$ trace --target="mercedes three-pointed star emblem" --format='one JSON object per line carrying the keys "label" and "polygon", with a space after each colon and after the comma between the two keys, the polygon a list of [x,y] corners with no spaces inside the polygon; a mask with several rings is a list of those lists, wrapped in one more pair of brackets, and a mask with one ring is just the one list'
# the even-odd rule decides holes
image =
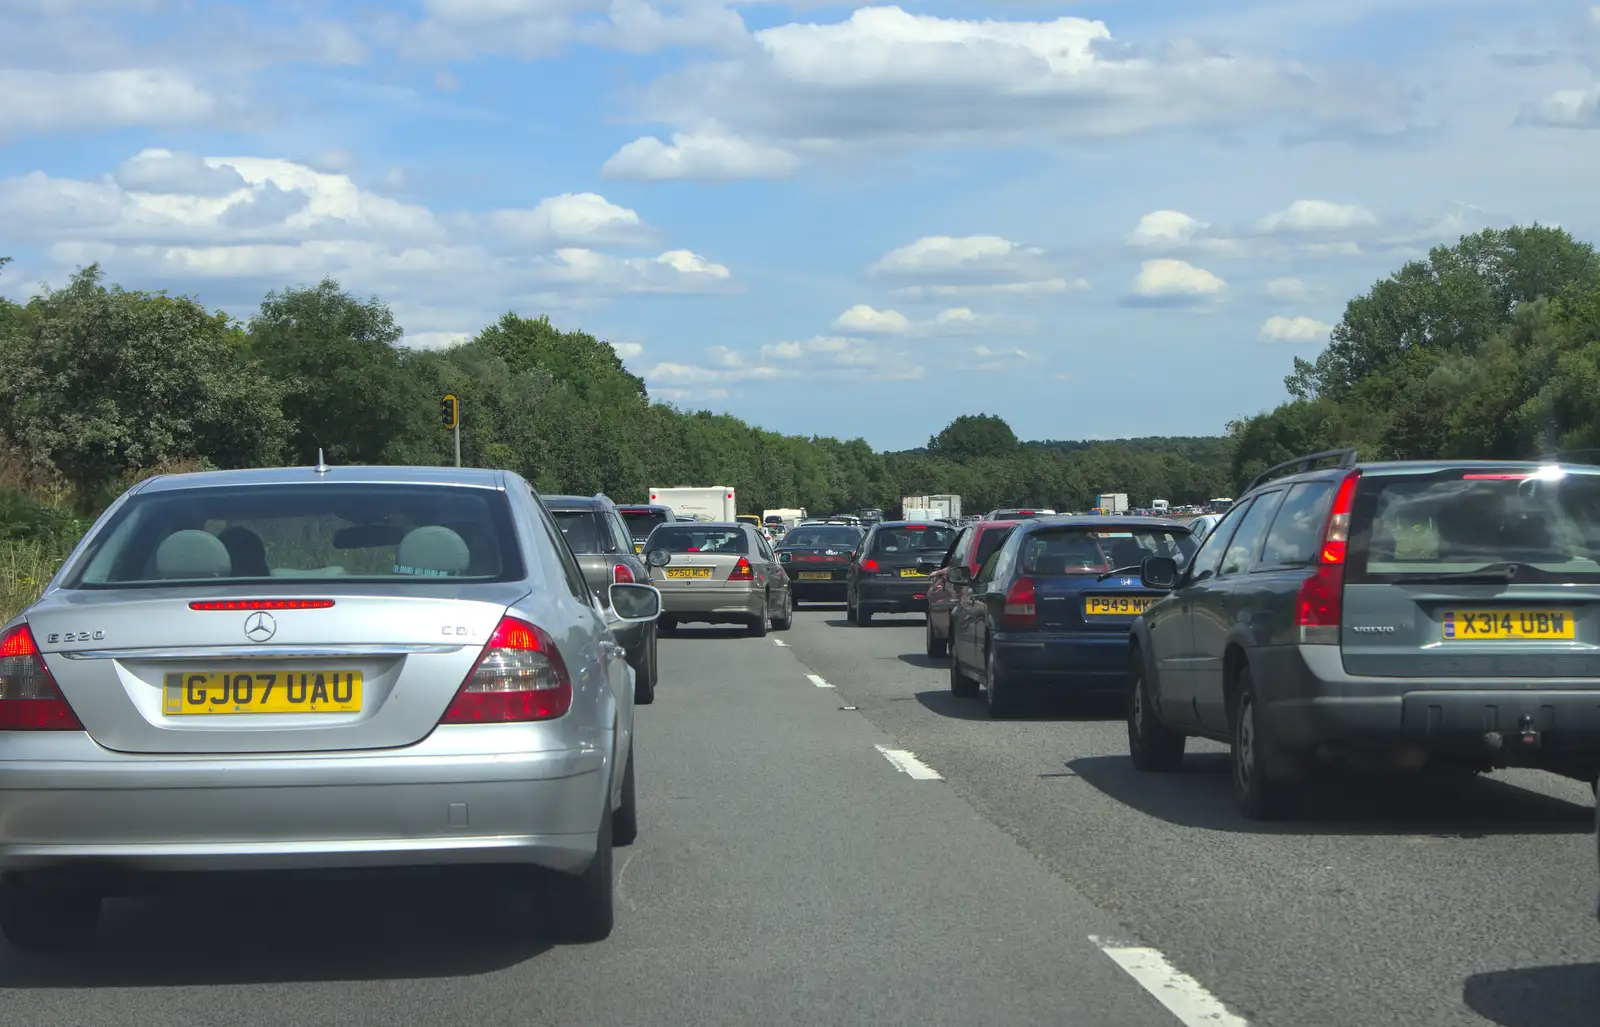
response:
{"label": "mercedes three-pointed star emblem", "polygon": [[244,628],[245,634],[251,641],[259,643],[269,641],[276,633],[276,623],[271,614],[263,611],[259,611],[252,614],[247,618]]}

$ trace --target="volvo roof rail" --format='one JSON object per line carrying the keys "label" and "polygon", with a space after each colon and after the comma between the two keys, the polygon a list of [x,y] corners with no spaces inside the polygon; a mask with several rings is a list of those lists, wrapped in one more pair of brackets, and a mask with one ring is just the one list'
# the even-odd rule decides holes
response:
{"label": "volvo roof rail", "polygon": [[1292,474],[1301,473],[1312,470],[1319,461],[1336,460],[1332,466],[1341,469],[1352,467],[1358,462],[1358,451],[1354,448],[1346,448],[1319,452],[1296,458],[1270,467],[1255,477],[1243,491],[1247,493],[1265,482]]}

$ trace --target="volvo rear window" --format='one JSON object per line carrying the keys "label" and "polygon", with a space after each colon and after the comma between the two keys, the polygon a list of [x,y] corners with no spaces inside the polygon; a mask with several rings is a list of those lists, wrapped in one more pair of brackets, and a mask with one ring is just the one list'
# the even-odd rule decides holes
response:
{"label": "volvo rear window", "polygon": [[945,552],[957,534],[955,529],[943,526],[925,525],[910,525],[912,526],[880,528],[874,537],[871,552],[875,555],[918,554],[929,551]]}
{"label": "volvo rear window", "polygon": [[600,516],[591,510],[552,510],[551,513],[572,551],[576,554],[597,554],[614,552],[615,548],[608,526],[601,522]]}
{"label": "volvo rear window", "polygon": [[631,537],[636,541],[645,539],[655,527],[668,522],[668,514],[662,510],[621,508],[619,511],[628,527]]}
{"label": "volvo rear window", "polygon": [[1101,573],[1118,568],[1136,566],[1149,556],[1171,557],[1183,564],[1192,556],[1197,546],[1190,533],[1178,528],[1156,527],[1107,527],[1073,526],[1032,532],[1021,541],[1018,556],[1022,574],[1044,576]]}
{"label": "volvo rear window", "polygon": [[658,528],[650,535],[646,550],[663,549],[673,553],[748,554],[748,541],[745,532],[737,529],[717,528],[698,528],[688,525],[667,524]]}
{"label": "volvo rear window", "polygon": [[141,588],[241,582],[403,581],[409,583],[517,580],[523,573],[506,498],[497,490],[453,486],[335,483],[313,485],[246,485],[155,491],[132,496],[95,534],[65,587],[89,589]]}
{"label": "volvo rear window", "polygon": [[851,527],[839,526],[809,527],[801,526],[792,530],[785,535],[781,544],[786,548],[854,548],[862,537],[860,531]]}
{"label": "volvo rear window", "polygon": [[1480,467],[1406,476],[1366,475],[1361,479],[1352,513],[1351,546],[1345,573],[1353,580],[1398,580],[1435,578],[1441,575],[1513,569],[1519,581],[1600,581],[1600,474],[1551,470],[1485,470]]}

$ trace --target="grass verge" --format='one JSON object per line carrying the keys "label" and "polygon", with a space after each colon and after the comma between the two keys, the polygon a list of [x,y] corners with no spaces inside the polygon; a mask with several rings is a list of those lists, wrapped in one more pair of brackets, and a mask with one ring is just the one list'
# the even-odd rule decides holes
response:
{"label": "grass verge", "polygon": [[0,623],[5,622],[34,601],[72,548],[72,543],[64,540],[21,539],[17,540],[0,540]]}

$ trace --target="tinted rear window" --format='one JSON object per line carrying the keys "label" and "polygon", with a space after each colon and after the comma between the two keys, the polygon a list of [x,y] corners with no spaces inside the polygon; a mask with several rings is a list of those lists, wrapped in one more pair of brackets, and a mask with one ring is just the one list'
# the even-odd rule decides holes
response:
{"label": "tinted rear window", "polygon": [[667,522],[667,514],[663,511],[641,510],[630,510],[624,509],[620,511],[633,539],[641,540],[647,537],[656,526]]}
{"label": "tinted rear window", "polygon": [[1040,576],[1101,573],[1117,568],[1135,566],[1150,556],[1168,556],[1185,563],[1197,547],[1190,533],[1174,528],[1112,528],[1068,527],[1031,533],[1021,541],[1019,556],[1021,573]]}
{"label": "tinted rear window", "polygon": [[875,555],[916,554],[933,550],[942,552],[948,549],[956,534],[955,529],[943,526],[913,526],[882,528],[875,534],[871,551]]}
{"label": "tinted rear window", "polygon": [[1327,511],[1334,489],[1334,482],[1316,481],[1297,484],[1290,489],[1272,522],[1259,563],[1260,568],[1307,566],[1317,559],[1322,543]]}
{"label": "tinted rear window", "polygon": [[809,527],[801,526],[794,529],[784,536],[782,543],[783,547],[814,548],[854,548],[863,535],[856,529],[842,526]]}
{"label": "tinted rear window", "polygon": [[1403,579],[1407,576],[1478,570],[1493,564],[1516,563],[1527,580],[1600,581],[1600,474],[1574,473],[1552,478],[1529,477],[1525,471],[1497,472],[1478,469],[1414,476],[1363,476],[1352,517],[1352,546],[1346,573],[1354,578]]}
{"label": "tinted rear window", "polygon": [[573,552],[577,554],[596,554],[613,552],[614,548],[608,528],[601,521],[597,514],[589,510],[572,511],[552,510],[552,515]]}
{"label": "tinted rear window", "polygon": [[96,534],[67,587],[101,589],[135,588],[258,581],[500,581],[521,578],[522,569],[505,495],[495,490],[445,486],[322,483],[317,485],[264,485],[157,491],[133,496]]}
{"label": "tinted rear window", "polygon": [[974,558],[974,565],[981,568],[992,554],[999,549],[1004,542],[1015,529],[1010,527],[982,531],[978,538],[976,552]]}
{"label": "tinted rear window", "polygon": [[651,550],[661,548],[673,553],[748,554],[747,534],[737,529],[715,528],[698,528],[688,525],[666,524],[651,533],[647,548]]}

